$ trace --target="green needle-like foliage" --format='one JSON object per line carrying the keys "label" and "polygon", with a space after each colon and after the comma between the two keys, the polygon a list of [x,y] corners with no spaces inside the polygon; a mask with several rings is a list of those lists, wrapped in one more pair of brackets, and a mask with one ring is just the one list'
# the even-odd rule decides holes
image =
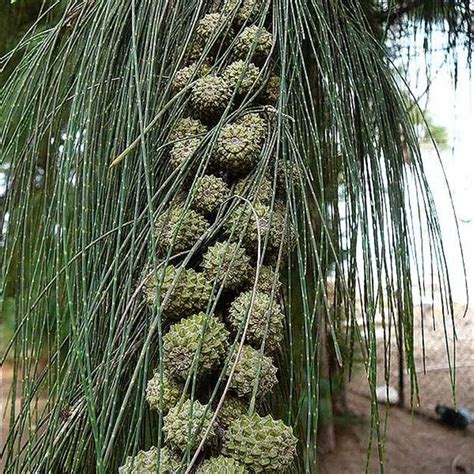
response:
{"label": "green needle-like foliage", "polygon": [[[279,271],[274,298],[284,295],[284,334],[277,360],[279,382],[270,406],[281,430],[291,432],[291,452],[298,450],[298,457],[283,460],[292,472],[314,472],[316,466],[321,349],[324,340],[343,368],[351,367],[355,350],[362,352],[373,396],[376,382],[375,313],[395,313],[402,321],[407,365],[416,397],[416,372],[413,351],[413,286],[423,287],[425,278],[437,279],[446,321],[453,313],[440,230],[405,101],[382,49],[366,26],[364,1],[279,0],[233,3],[208,32],[198,31],[200,19],[227,1],[70,0],[50,6],[61,16],[51,28],[26,35],[17,49],[25,54],[0,93],[0,112],[5,125],[0,132],[1,159],[9,163],[10,185],[3,209],[9,216],[5,245],[1,254],[1,293],[15,286],[16,331],[6,355],[14,354],[14,381],[11,391],[10,427],[5,448],[6,473],[40,472],[97,473],[115,472],[132,456],[155,445],[157,456],[165,440],[162,410],[149,410],[145,390],[154,370],[163,371],[163,335],[170,329],[165,310],[173,307],[173,288],[180,284],[179,273],[198,268],[208,246],[227,239],[252,251],[249,278],[256,278],[264,260]],[[186,406],[198,406],[191,423],[178,417],[180,405],[169,411],[180,423],[179,446],[186,469],[196,468],[198,442],[216,436],[212,410],[229,382],[232,388],[233,362],[249,326],[241,321],[227,360],[207,379],[198,378],[198,362],[185,381]],[[179,232],[168,232],[166,242],[157,242],[156,220],[168,214],[178,199],[183,209],[192,209],[200,177],[216,173],[229,185],[245,177],[238,196],[215,208],[193,244],[172,249]],[[234,169],[214,168],[216,155],[225,164],[222,141],[230,127],[241,129],[251,113],[250,158]],[[249,403],[248,426],[264,420],[273,429],[271,418],[255,418],[255,403],[261,372],[270,367],[268,390],[277,382],[271,359],[246,345],[256,363],[239,377],[253,379],[244,394]],[[238,58],[249,66],[255,58],[263,81],[270,79],[272,86],[243,84],[246,96],[226,83],[221,74]],[[174,155],[173,132],[189,114],[206,124],[192,132],[199,145],[181,161]],[[206,280],[206,294],[194,295],[209,304],[199,309],[218,316],[226,303],[219,285]],[[166,272],[151,273],[154,291],[142,269],[172,267],[174,278],[164,278]],[[327,294],[326,277],[335,270],[335,311]],[[258,202],[259,183],[267,179],[272,185],[263,203]],[[381,437],[376,404],[371,415],[373,431]],[[190,64],[190,58],[198,66],[184,79],[177,73]],[[356,301],[361,307],[365,327],[356,326]],[[39,167],[45,172],[42,186],[33,185]],[[417,202],[408,199],[407,186],[417,190]],[[422,255],[416,240],[426,229],[424,246]],[[145,283],[152,297],[148,306],[143,297]],[[229,137],[228,149],[234,149],[238,139]],[[408,164],[403,157],[407,147],[413,159]],[[205,405],[198,405],[197,395],[206,397]],[[245,234],[245,227],[251,227],[251,242]],[[341,352],[341,341],[350,351]]]}

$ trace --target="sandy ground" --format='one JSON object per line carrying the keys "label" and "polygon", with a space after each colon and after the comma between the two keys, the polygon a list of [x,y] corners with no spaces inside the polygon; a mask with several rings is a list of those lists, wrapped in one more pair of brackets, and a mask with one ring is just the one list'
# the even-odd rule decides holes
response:
{"label": "sandy ground", "polygon": [[[463,432],[446,427],[433,420],[423,416],[411,415],[408,411],[390,407],[384,451],[386,473],[435,474],[474,474],[474,426]],[[349,409],[356,415],[360,416],[359,421],[337,429],[337,447],[336,451],[322,458],[322,467],[321,472],[325,474],[357,474],[365,472],[366,455],[368,438],[368,415],[370,411],[370,401],[364,396],[350,391],[348,395]],[[370,472],[378,472],[377,465],[377,455],[375,451],[370,464]]]}

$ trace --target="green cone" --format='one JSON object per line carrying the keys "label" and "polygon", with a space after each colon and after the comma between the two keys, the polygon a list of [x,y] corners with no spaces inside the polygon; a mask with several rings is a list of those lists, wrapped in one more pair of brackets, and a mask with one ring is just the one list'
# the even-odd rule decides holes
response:
{"label": "green cone", "polygon": [[234,22],[238,25],[248,22],[253,21],[257,19],[265,2],[264,0],[226,0],[223,8],[223,12],[228,15],[234,15]]}
{"label": "green cone", "polygon": [[[223,429],[227,429],[231,423],[233,421],[248,412],[248,404],[243,401],[243,400],[231,395],[227,394],[224,401],[218,412],[217,420],[219,424]],[[218,400],[215,402],[218,403]]]}
{"label": "green cone", "polygon": [[203,257],[202,266],[204,274],[208,277],[210,281],[216,281],[217,286],[224,282],[224,288],[230,290],[235,290],[240,288],[246,284],[249,275],[251,271],[250,258],[242,247],[235,243],[222,243],[218,242],[207,250]]}
{"label": "green cone", "polygon": [[280,79],[278,75],[271,75],[262,91],[260,95],[260,102],[266,105],[276,106],[281,92]]}
{"label": "green cone", "polygon": [[143,291],[146,302],[151,306],[155,305],[157,286],[163,280],[160,291],[161,300],[163,300],[169,289],[173,287],[172,292],[168,300],[163,309],[164,316],[175,320],[206,308],[211,297],[212,293],[212,286],[204,275],[193,270],[184,268],[179,270],[179,276],[175,284],[174,282],[178,269],[173,266],[169,265],[165,269],[161,268],[154,272],[150,272],[149,266],[144,271],[144,276],[146,279],[143,287]]}
{"label": "green cone", "polygon": [[244,466],[233,459],[222,456],[217,456],[204,461],[198,468],[196,471],[196,474],[245,474],[249,472]]}
{"label": "green cone", "polygon": [[190,138],[174,143],[170,151],[170,163],[173,169],[179,169],[187,165],[191,167],[191,168],[195,168],[195,163],[191,160],[194,154],[202,143],[202,138]]}
{"label": "green cone", "polygon": [[238,181],[235,188],[235,194],[246,198],[252,202],[257,202],[261,204],[269,205],[271,203],[273,196],[273,188],[271,180],[264,176],[255,180],[253,176],[248,176]]}
{"label": "green cone", "polygon": [[215,156],[220,168],[234,175],[244,175],[254,170],[258,163],[263,142],[261,138],[249,124],[242,123],[236,123],[228,124],[223,127],[217,141]]}
{"label": "green cone", "polygon": [[231,90],[236,90],[239,96],[244,96],[251,91],[255,92],[261,84],[260,69],[252,63],[247,64],[244,60],[239,60],[229,65],[223,72],[223,78],[227,83]]}
{"label": "green cone", "polygon": [[211,215],[217,212],[219,208],[226,200],[230,195],[230,189],[223,179],[217,177],[212,175],[206,175],[197,179],[194,191],[194,198],[192,203],[192,207],[203,214],[207,216]]}
{"label": "green cone", "polygon": [[[256,291],[275,297],[279,294],[282,284],[278,277],[277,273],[269,266],[260,266],[259,276],[257,284]],[[256,269],[253,269],[252,276],[249,283],[249,290],[253,290],[253,286],[255,281],[256,273]]]}
{"label": "green cone", "polygon": [[209,224],[203,216],[193,210],[178,206],[159,216],[156,222],[155,227],[154,234],[157,240],[157,247],[164,255],[172,245],[174,254],[191,249],[196,242],[209,228]]}
{"label": "green cone", "polygon": [[[206,406],[196,401],[187,400],[182,406],[178,405],[170,410],[168,414],[164,417],[163,430],[165,433],[165,442],[173,448],[184,452],[187,448],[194,449],[198,446],[210,424],[213,414],[212,410],[208,410],[205,415]],[[215,428],[212,427],[206,440],[206,445],[213,445],[216,440],[216,435]]]}
{"label": "green cone", "polygon": [[[257,396],[262,397],[272,390],[277,381],[276,374],[277,370],[269,356],[261,355],[260,351],[256,350],[250,346],[245,345],[239,358],[234,372],[231,379],[230,388],[236,392],[239,397],[251,397],[258,376],[257,391]],[[237,351],[237,347],[234,351],[233,356],[226,370],[226,375],[229,376]]]}
{"label": "green cone", "polygon": [[196,138],[197,135],[202,135],[208,131],[208,127],[201,123],[199,120],[188,117],[186,117],[178,120],[172,129],[169,136],[169,141],[173,141],[182,140],[186,138]]}
{"label": "green cone", "polygon": [[244,415],[232,423],[226,433],[224,439],[222,454],[232,458],[245,465],[253,472],[258,473],[262,472],[283,473],[290,467],[296,454],[297,439],[293,434],[292,428],[287,426],[280,420],[275,420],[269,415],[262,417],[255,413],[250,415]]}
{"label": "green cone", "polygon": [[[233,330],[236,332],[242,329],[247,319],[249,320],[246,341],[258,350],[265,341],[265,352],[272,352],[278,348],[283,337],[283,325],[284,315],[281,310],[278,302],[265,293],[248,291],[239,295],[231,305],[228,316],[228,320]],[[251,308],[252,299],[253,303]]]}
{"label": "green cone", "polygon": [[252,53],[250,57],[253,62],[258,65],[264,63],[270,54],[272,48],[273,42],[272,34],[267,31],[264,27],[260,28],[255,25],[245,28],[239,35],[236,40],[234,54],[236,58],[246,60],[252,51]]}
{"label": "green cone", "polygon": [[161,377],[159,371],[155,371],[154,375],[148,382],[146,390],[146,399],[151,409],[158,411],[160,410],[160,402],[162,396],[162,404],[163,412],[166,413],[177,404],[181,397],[183,390],[183,386],[165,374]]}
{"label": "green cone", "polygon": [[199,68],[197,64],[192,64],[177,71],[172,81],[172,89],[174,93],[177,93],[193,81],[206,75],[209,71],[209,66],[205,64],[199,66]]}
{"label": "green cone", "polygon": [[[155,446],[146,451],[139,451],[136,456],[127,457],[125,464],[118,469],[119,474],[156,474],[158,471],[157,467],[158,455],[158,450]],[[173,474],[177,473],[180,467],[180,460],[167,448],[165,447],[160,450],[160,459],[159,472],[165,474]]]}
{"label": "green cone", "polygon": [[201,312],[172,325],[168,333],[163,337],[164,345],[164,361],[167,372],[173,377],[185,380],[188,376],[193,365],[196,354],[200,353],[197,368],[199,374],[206,373],[218,366],[225,358],[228,342],[229,333],[221,322],[214,316],[208,316]]}
{"label": "green cone", "polygon": [[222,78],[217,76],[211,75],[198,80],[191,91],[191,106],[196,117],[207,123],[216,121],[223,114],[231,99],[231,92],[226,81]]}
{"label": "green cone", "polygon": [[282,241],[285,250],[287,243],[287,234],[285,218],[285,212],[282,207],[276,206],[272,209],[268,206],[261,204],[257,202],[253,208],[247,204],[238,205],[229,217],[225,225],[226,235],[233,235],[233,239],[237,240],[243,235],[243,243],[249,254],[256,257],[258,248],[259,236],[258,230],[260,230],[260,237],[261,249],[263,253],[265,241],[267,238],[266,257],[272,256],[274,257],[278,254]]}

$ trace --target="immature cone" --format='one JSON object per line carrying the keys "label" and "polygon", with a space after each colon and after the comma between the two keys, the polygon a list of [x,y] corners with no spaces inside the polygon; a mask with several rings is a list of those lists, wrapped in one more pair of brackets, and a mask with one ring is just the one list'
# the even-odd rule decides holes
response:
{"label": "immature cone", "polygon": [[247,63],[243,60],[239,60],[229,65],[224,71],[222,76],[231,90],[236,90],[239,96],[244,96],[252,90],[254,93],[258,88],[261,82],[260,75],[260,69],[252,63]]}
{"label": "immature cone", "polygon": [[227,235],[233,235],[233,239],[239,239],[243,234],[243,243],[249,254],[253,256],[257,255],[260,230],[260,243],[262,253],[266,243],[265,256],[271,255],[276,256],[279,251],[281,243],[285,246],[287,235],[284,209],[280,206],[276,206],[272,209],[268,206],[256,202],[253,208],[247,204],[238,205],[226,221],[225,228]]}
{"label": "immature cone", "polygon": [[170,211],[160,215],[157,220],[155,225],[154,234],[157,240],[157,246],[162,253],[166,253],[172,245],[173,253],[179,253],[191,249],[199,237],[203,235],[209,228],[209,224],[203,216],[193,210],[179,206],[171,209]]}
{"label": "immature cone", "polygon": [[183,140],[174,143],[170,151],[170,162],[173,168],[178,169],[182,167],[186,164],[188,164],[192,167],[195,167],[195,163],[191,161],[194,154],[202,143],[202,138],[191,138]]}
{"label": "immature cone", "polygon": [[266,0],[226,0],[223,9],[224,13],[229,15],[233,14],[235,23],[238,25],[244,24],[242,23],[253,21],[257,19]]}
{"label": "immature cone", "polygon": [[[212,410],[206,411],[207,406],[203,405],[197,401],[187,400],[182,406],[178,405],[170,410],[168,414],[164,417],[163,430],[165,433],[165,441],[173,448],[184,452],[187,448],[194,449],[198,446],[210,424],[213,414]],[[206,438],[205,445],[210,445],[214,444],[216,437],[215,427],[211,427],[208,437]]]}
{"label": "immature cone", "polygon": [[262,91],[260,95],[260,101],[262,104],[275,106],[280,96],[281,87],[280,86],[280,80],[279,76],[275,75],[271,75]]}
{"label": "immature cone", "polygon": [[284,316],[277,301],[266,294],[257,292],[248,291],[239,295],[232,304],[229,311],[228,321],[235,332],[242,330],[248,317],[248,328],[246,337],[246,341],[259,350],[264,342],[264,349],[267,353],[272,352],[278,348],[283,337],[283,322]]}
{"label": "immature cone", "polygon": [[199,68],[197,64],[192,64],[177,71],[172,81],[172,89],[174,93],[177,93],[193,81],[206,75],[209,71],[209,66],[204,64],[199,66]]}
{"label": "immature cone", "polygon": [[204,461],[198,468],[196,471],[196,474],[247,474],[249,471],[245,467],[245,466],[230,458],[222,456],[217,456]]}
{"label": "immature cone", "polygon": [[202,311],[171,326],[168,333],[163,337],[164,345],[164,361],[166,369],[172,377],[179,378],[185,380],[189,375],[192,368],[197,362],[197,373],[202,374],[210,371],[220,364],[224,358],[228,345],[228,338],[229,334],[224,325],[214,316],[207,316]]}
{"label": "immature cone", "polygon": [[267,205],[271,203],[273,196],[273,188],[271,180],[264,176],[260,178],[255,178],[252,176],[248,176],[238,181],[235,188],[235,194],[247,198],[252,202],[255,201]]}
{"label": "immature cone", "polygon": [[188,60],[195,61],[202,58],[204,51],[207,51],[206,55],[208,59],[213,56],[216,51],[230,33],[228,23],[224,17],[218,13],[211,13],[204,16],[199,22],[196,31],[196,35],[187,53]]}
{"label": "immature cone", "polygon": [[173,141],[182,140],[186,138],[196,138],[196,136],[204,134],[208,131],[208,127],[200,122],[199,120],[188,117],[178,120],[172,129],[169,136],[169,141]]}
{"label": "immature cone", "polygon": [[230,194],[230,189],[223,179],[217,177],[212,175],[205,175],[196,181],[194,197],[192,204],[193,208],[205,215],[209,216],[217,212],[219,208],[228,198]]}
{"label": "immature cone", "polygon": [[224,288],[228,290],[235,290],[243,286],[246,282],[251,271],[250,258],[242,247],[235,243],[221,243],[219,242],[209,248],[203,257],[202,266],[204,274],[208,277],[210,281],[216,281],[217,286],[223,283]]}
{"label": "immature cone", "polygon": [[222,78],[217,76],[211,75],[198,80],[192,89],[190,99],[192,108],[196,116],[206,123],[217,120],[225,110],[231,99],[231,92],[226,81]]}
{"label": "immature cone", "polygon": [[217,420],[219,424],[223,429],[227,429],[231,423],[233,421],[248,412],[248,404],[241,399],[227,394],[225,399],[223,403],[218,412]]}
{"label": "immature cone", "polygon": [[239,35],[236,40],[234,54],[236,58],[245,60],[249,57],[255,64],[261,64],[265,62],[269,55],[270,55],[273,43],[273,39],[272,34],[267,31],[264,27],[259,27],[255,25],[245,28]]}
{"label": "immature cone", "polygon": [[262,138],[258,137],[253,129],[245,124],[241,123],[228,124],[223,127],[217,140],[217,145],[215,154],[218,162],[221,168],[234,175],[244,175],[253,170],[258,163],[260,154],[262,147]]}
{"label": "immature cone", "polygon": [[225,435],[221,454],[232,458],[248,467],[253,473],[268,472],[281,473],[286,471],[292,463],[296,454],[297,439],[293,434],[292,428],[287,426],[280,420],[275,420],[269,415],[262,417],[255,413],[250,415],[244,415],[231,424]]}
{"label": "immature cone", "polygon": [[[255,383],[257,383],[257,396],[260,397],[265,395],[271,391],[277,382],[276,374],[277,370],[273,364],[271,358],[262,354],[250,346],[245,345],[239,358],[234,372],[231,379],[230,388],[236,392],[239,397],[250,397],[253,392]],[[229,376],[237,353],[237,349],[235,349],[231,360],[226,371],[226,375]]]}
{"label": "immature cone", "polygon": [[181,397],[183,390],[183,386],[171,378],[166,374],[161,375],[159,371],[155,371],[153,377],[148,382],[146,390],[146,399],[152,410],[160,411],[160,401],[162,404],[162,411],[166,413],[177,404]]}
{"label": "immature cone", "polygon": [[[144,271],[145,282],[143,288],[145,300],[149,305],[154,306],[157,294],[157,290],[163,278],[159,293],[161,302],[163,301],[165,296],[172,287],[171,294],[163,308],[164,316],[170,319],[177,319],[204,309],[208,304],[212,294],[212,286],[204,275],[191,269],[182,268],[178,269],[170,265],[165,268],[162,267],[154,272],[150,272],[150,268],[146,267]],[[174,281],[179,270],[179,275],[176,282]]]}
{"label": "immature cone", "polygon": [[154,474],[158,472],[165,474],[175,474],[180,469],[180,461],[169,449],[165,447],[160,450],[160,461],[159,470],[157,465],[158,457],[158,450],[155,446],[146,451],[139,451],[136,456],[127,457],[125,464],[118,469],[119,474]]}
{"label": "immature cone", "polygon": [[[259,275],[256,288],[256,291],[275,297],[278,295],[282,285],[277,273],[270,267],[265,265],[260,267],[259,271]],[[252,291],[255,280],[256,274],[256,269],[254,269],[248,286]]]}
{"label": "immature cone", "polygon": [[245,127],[250,133],[253,140],[257,143],[262,143],[265,139],[267,132],[267,123],[265,119],[261,117],[258,113],[247,113],[236,120],[236,123]]}

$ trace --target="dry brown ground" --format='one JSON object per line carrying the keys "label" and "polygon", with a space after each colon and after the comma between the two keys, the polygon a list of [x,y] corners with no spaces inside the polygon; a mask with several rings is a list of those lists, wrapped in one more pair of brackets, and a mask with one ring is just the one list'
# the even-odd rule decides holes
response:
{"label": "dry brown ground", "polygon": [[[474,473],[474,425],[464,433],[444,426],[433,420],[426,417],[413,415],[406,411],[398,408],[390,407],[385,445],[385,472],[391,474],[399,473],[404,474],[452,474]],[[364,473],[365,469],[368,434],[368,415],[370,411],[370,400],[364,396],[350,391],[348,399],[350,411],[361,417],[361,421],[337,430],[337,447],[336,451],[322,458],[322,467],[321,472],[325,474],[357,474]],[[378,472],[377,465],[377,456],[374,452],[370,465],[370,472]]]}

